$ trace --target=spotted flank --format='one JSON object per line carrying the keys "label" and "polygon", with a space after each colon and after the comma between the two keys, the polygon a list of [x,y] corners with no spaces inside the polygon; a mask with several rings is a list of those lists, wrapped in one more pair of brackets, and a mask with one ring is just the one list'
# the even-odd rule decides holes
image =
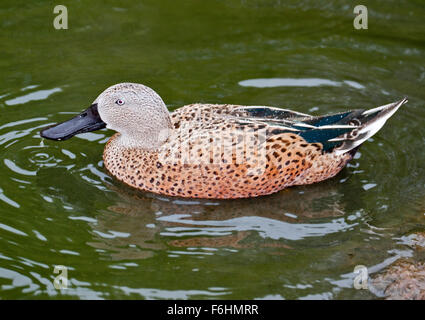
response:
{"label": "spotted flank", "polygon": [[[361,144],[377,132],[407,99],[373,109],[348,111],[324,116],[314,116],[285,109],[263,106],[197,104],[187,105],[169,114],[161,98],[151,89],[141,85],[124,83],[109,88],[96,99],[89,114],[117,133],[110,138],[104,150],[103,158],[105,167],[114,177],[132,187],[142,190],[170,196],[197,198],[228,199],[254,197],[270,194],[291,186],[311,184],[333,177],[350,161]],[[62,126],[67,139],[71,131],[63,123],[43,131],[42,136],[58,140],[58,128]],[[79,128],[78,133],[86,130]]]}

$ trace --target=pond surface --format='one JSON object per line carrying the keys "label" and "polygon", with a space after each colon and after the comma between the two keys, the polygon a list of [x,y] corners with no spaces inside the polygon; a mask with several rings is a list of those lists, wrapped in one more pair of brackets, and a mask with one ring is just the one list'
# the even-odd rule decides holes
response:
{"label": "pond surface", "polygon": [[[68,30],[54,30],[52,1],[33,2],[3,0],[0,6],[0,270],[0,299],[82,298],[99,299],[141,298],[152,299],[378,299],[381,293],[353,289],[354,266],[365,265],[373,276],[398,258],[416,255],[402,240],[409,234],[425,230],[425,37],[423,1],[368,1],[368,30],[354,30],[354,2],[348,1],[223,0],[219,1],[62,1],[68,8]],[[229,201],[185,200],[132,191],[107,175],[102,162],[103,146],[113,132],[105,130],[84,134],[64,142],[47,141],[39,137],[39,128],[64,120],[88,107],[98,94],[110,85],[124,81],[144,83],[157,91],[172,111],[182,105],[199,102],[278,106],[316,115],[358,108],[372,108],[409,96],[409,102],[394,115],[380,132],[362,146],[354,161],[336,177],[319,184],[292,188],[263,198]],[[68,267],[69,289],[56,290],[53,284],[55,265]]]}

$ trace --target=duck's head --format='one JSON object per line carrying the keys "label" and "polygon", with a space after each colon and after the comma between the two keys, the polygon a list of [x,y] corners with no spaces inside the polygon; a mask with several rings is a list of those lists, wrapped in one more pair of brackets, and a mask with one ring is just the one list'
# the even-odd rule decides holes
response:
{"label": "duck's head", "polygon": [[65,140],[70,138],[77,134],[96,130],[106,128],[114,130],[120,133],[119,142],[125,147],[138,147],[146,149],[154,149],[159,147],[169,136],[169,132],[172,127],[170,116],[166,106],[162,99],[155,91],[148,87],[140,84],[132,83],[121,83],[109,87],[98,96],[90,107],[75,117],[67,121],[46,128],[41,131],[41,136],[48,139],[57,140]]}

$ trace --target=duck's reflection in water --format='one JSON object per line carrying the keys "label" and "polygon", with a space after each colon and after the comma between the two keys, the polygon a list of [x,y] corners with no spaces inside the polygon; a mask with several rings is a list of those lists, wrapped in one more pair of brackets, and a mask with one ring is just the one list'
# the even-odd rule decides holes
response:
{"label": "duck's reflection in water", "polygon": [[116,183],[107,185],[120,199],[97,215],[97,223],[93,225],[94,240],[88,244],[98,249],[106,250],[113,260],[150,258],[156,250],[165,250],[170,253],[174,250],[205,250],[217,248],[224,248],[229,251],[245,248],[277,248],[276,254],[284,254],[285,250],[291,249],[291,240],[300,240],[342,231],[352,226],[344,217],[343,194],[338,192],[338,182],[326,182],[317,187],[299,187],[282,191],[274,195],[258,198],[235,200],[196,200],[171,198],[135,191]]}

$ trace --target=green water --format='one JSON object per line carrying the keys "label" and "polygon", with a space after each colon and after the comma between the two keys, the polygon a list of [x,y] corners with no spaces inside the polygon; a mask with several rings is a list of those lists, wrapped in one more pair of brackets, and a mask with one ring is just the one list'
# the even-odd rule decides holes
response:
{"label": "green water", "polygon": [[[1,1],[0,10],[0,299],[82,298],[117,299],[123,298],[148,299],[247,299],[262,298],[377,299],[381,293],[353,289],[354,267],[359,264],[367,266],[372,276],[397,259],[417,254],[403,242],[402,237],[425,229],[425,89],[425,5],[422,0],[400,1],[366,1],[369,11],[368,30],[354,30],[353,25],[355,1],[281,1],[275,0],[169,1],[62,1],[68,8],[69,30],[54,30],[53,2],[49,1]],[[201,201],[176,199],[132,191],[116,182],[105,173],[101,157],[104,144],[113,132],[105,130],[84,134],[64,142],[45,141],[38,135],[40,128],[66,119],[87,107],[101,91],[110,85],[125,81],[142,83],[156,89],[171,110],[186,104],[200,102],[280,106],[306,113],[321,114],[356,108],[371,108],[409,96],[409,103],[390,119],[382,130],[361,148],[354,161],[335,178],[316,185],[294,188],[263,198],[232,201]],[[53,285],[55,264],[68,267],[69,289],[56,290]],[[277,86],[262,87],[268,81],[252,79],[276,79]]]}

